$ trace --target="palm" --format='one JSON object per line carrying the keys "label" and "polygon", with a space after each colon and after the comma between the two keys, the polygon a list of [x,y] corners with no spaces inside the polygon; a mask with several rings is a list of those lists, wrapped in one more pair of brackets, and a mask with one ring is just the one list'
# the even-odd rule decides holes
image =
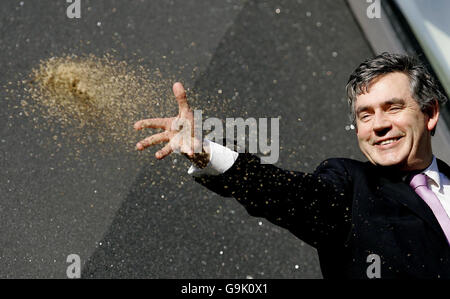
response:
{"label": "palm", "polygon": [[173,91],[179,106],[179,112],[176,117],[162,118],[156,118],[141,120],[135,123],[134,127],[137,131],[145,128],[162,129],[165,131],[150,136],[138,142],[136,146],[136,150],[143,150],[150,146],[166,142],[169,143],[160,150],[155,153],[156,159],[162,159],[169,155],[174,151],[186,154],[190,157],[192,157],[194,153],[194,142],[191,142],[194,136],[194,118],[193,113],[188,104],[185,90],[181,83],[175,83],[173,87]]}

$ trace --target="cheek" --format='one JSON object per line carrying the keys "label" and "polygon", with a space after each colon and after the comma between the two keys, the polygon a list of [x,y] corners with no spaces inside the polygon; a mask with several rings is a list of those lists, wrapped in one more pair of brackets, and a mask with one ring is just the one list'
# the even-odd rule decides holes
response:
{"label": "cheek", "polygon": [[399,115],[399,116],[392,119],[392,123],[394,127],[403,132],[415,133],[424,129],[425,121],[423,114],[411,114],[413,113],[408,114]]}
{"label": "cheek", "polygon": [[370,138],[370,131],[366,129],[363,127],[358,127],[360,128],[356,128],[356,132],[357,138],[360,143],[364,143],[366,141]]}

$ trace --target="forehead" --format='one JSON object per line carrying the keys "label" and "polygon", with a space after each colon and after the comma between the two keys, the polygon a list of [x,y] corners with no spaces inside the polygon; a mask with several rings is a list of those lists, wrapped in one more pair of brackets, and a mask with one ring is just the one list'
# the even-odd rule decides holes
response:
{"label": "forehead", "polygon": [[410,82],[408,76],[403,73],[399,72],[395,72],[377,77],[372,81],[368,87],[368,92],[358,95],[356,100],[355,107],[363,105],[375,105],[386,101],[393,98],[403,99],[406,101],[413,100],[411,96]]}

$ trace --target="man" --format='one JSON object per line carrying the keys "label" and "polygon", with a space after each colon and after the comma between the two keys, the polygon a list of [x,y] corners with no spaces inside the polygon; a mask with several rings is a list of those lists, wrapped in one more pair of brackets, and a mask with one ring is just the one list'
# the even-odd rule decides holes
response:
{"label": "man", "polygon": [[[365,278],[369,277],[398,278],[450,278],[450,167],[432,155],[431,140],[439,118],[440,105],[447,99],[439,90],[432,77],[416,59],[408,56],[384,53],[361,64],[350,77],[347,89],[352,118],[360,148],[369,161],[363,162],[343,158],[326,160],[311,174],[283,170],[271,165],[261,164],[259,157],[246,153],[237,153],[213,142],[196,140],[192,128],[190,136],[194,142],[185,142],[183,138],[175,138],[179,131],[174,129],[174,124],[182,120],[193,128],[193,115],[188,105],[183,87],[178,82],[174,86],[174,93],[179,104],[180,114],[173,118],[141,120],[135,124],[135,129],[150,128],[163,128],[164,132],[148,137],[137,144],[138,150],[163,142],[170,142],[155,154],[160,160],[175,150],[184,153],[194,164],[189,171],[197,181],[223,196],[234,196],[254,216],[266,218],[273,223],[285,228],[317,249],[324,278]],[[199,153],[193,149],[203,145],[203,150]]]}

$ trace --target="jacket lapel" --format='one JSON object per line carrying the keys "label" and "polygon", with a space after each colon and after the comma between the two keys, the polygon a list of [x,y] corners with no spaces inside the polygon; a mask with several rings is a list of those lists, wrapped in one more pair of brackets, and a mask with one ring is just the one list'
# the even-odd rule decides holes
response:
{"label": "jacket lapel", "polygon": [[439,159],[436,159],[437,161],[438,168],[440,172],[441,172],[447,176],[447,178],[450,178],[450,165],[449,167],[446,163]]}
{"label": "jacket lapel", "polygon": [[379,190],[381,196],[385,198],[396,200],[409,209],[433,228],[437,233],[441,235],[445,238],[444,233],[438,222],[431,209],[424,201],[421,197],[417,195],[411,187],[405,182],[401,179],[394,179],[384,176],[380,176],[380,183],[381,187]]}

